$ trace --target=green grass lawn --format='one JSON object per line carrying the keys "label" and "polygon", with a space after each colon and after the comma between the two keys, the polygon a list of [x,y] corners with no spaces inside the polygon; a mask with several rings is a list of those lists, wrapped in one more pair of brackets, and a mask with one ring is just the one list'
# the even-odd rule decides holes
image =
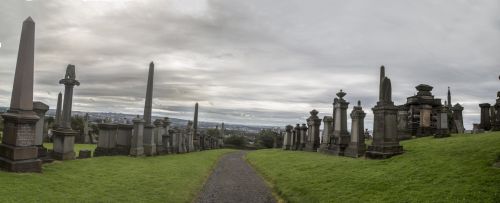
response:
{"label": "green grass lawn", "polygon": [[500,202],[500,169],[491,166],[500,154],[500,132],[470,135],[454,135],[449,138],[437,139],[430,137],[409,140],[401,142],[405,150],[405,154],[385,160],[370,160],[362,158],[358,159],[325,155],[319,153],[309,152],[274,150],[260,150],[248,153],[247,160],[256,167],[273,186],[274,191],[286,201],[293,202]]}
{"label": "green grass lawn", "polygon": [[[19,174],[0,171],[0,202],[136,202],[191,202],[201,188],[220,156],[233,150],[221,149],[183,154],[135,158],[123,156],[101,157],[52,163],[43,165],[43,173],[35,173]],[[86,145],[76,145],[76,149],[81,148],[96,147]]]}
{"label": "green grass lawn", "polygon": [[[75,155],[77,158],[79,154],[78,154],[80,150],[91,150],[93,155],[93,153],[94,151],[97,146],[96,144],[75,144],[74,148],[75,154]],[[48,149],[53,149],[53,143],[44,143],[43,146]]]}

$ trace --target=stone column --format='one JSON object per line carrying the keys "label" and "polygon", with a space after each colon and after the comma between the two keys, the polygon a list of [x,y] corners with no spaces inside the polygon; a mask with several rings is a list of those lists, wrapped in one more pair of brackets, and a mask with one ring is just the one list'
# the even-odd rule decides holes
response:
{"label": "stone column", "polygon": [[328,149],[331,143],[331,139],[333,135],[333,117],[331,116],[324,116],[323,121],[324,125],[322,135],[320,147],[323,151],[323,149]]}
{"label": "stone column", "polygon": [[453,117],[454,125],[456,128],[456,132],[460,134],[463,134],[465,131],[463,123],[463,115],[462,113],[464,109],[459,103],[458,103],[453,106]]}
{"label": "stone column", "polygon": [[[197,102],[195,105],[195,109],[193,123],[193,134],[195,138],[198,137],[198,112],[198,108],[199,106]],[[198,146],[200,146],[200,142],[199,137],[198,139],[198,143],[194,143],[196,149],[197,151],[200,147]]]}
{"label": "stone column", "polygon": [[428,136],[432,134],[431,120],[432,112],[432,106],[428,105],[421,105],[420,110],[420,125],[417,131],[417,137],[421,137]]}
{"label": "stone column", "polygon": [[491,129],[490,116],[490,109],[491,105],[488,103],[481,103],[483,104],[479,104],[479,106],[481,109],[481,113],[480,128],[486,130],[484,131],[488,131]]}
{"label": "stone column", "polygon": [[343,155],[345,149],[348,145],[351,139],[351,138],[347,129],[347,110],[349,103],[342,98],[347,94],[341,90],[337,93],[338,99],[336,105],[334,106],[336,114],[334,115],[335,121],[335,126],[333,134],[334,138],[334,144],[331,148],[334,154],[339,155]]}
{"label": "stone column", "polygon": [[145,121],[138,116],[133,120],[133,132],[131,142],[130,155],[133,156],[140,156],[144,155],[143,140],[143,135],[144,125]]}
{"label": "stone column", "polygon": [[45,124],[45,113],[49,110],[49,106],[41,102],[33,102],[33,110],[37,115],[40,119],[36,122],[35,131],[35,145],[38,149],[38,156],[39,158],[48,156],[47,155],[47,149],[43,147],[44,126]]}
{"label": "stone column", "polygon": [[99,137],[97,147],[94,152],[94,157],[103,156],[110,156],[117,155],[117,138],[118,124],[110,123],[100,123],[99,125],[98,123],[99,133]]}
{"label": "stone column", "polygon": [[188,121],[186,132],[187,138],[187,150],[188,152],[192,152],[195,151],[194,146],[194,134],[193,123],[192,121]]}
{"label": "stone column", "polygon": [[448,110],[446,105],[444,106],[442,106],[437,113],[438,114],[437,119],[436,133],[435,133],[434,137],[436,138],[440,138],[449,137],[450,135],[449,129],[448,126]]}
{"label": "stone column", "polygon": [[372,109],[374,113],[374,119],[373,142],[368,148],[365,154],[367,158],[380,159],[386,158],[403,153],[403,147],[399,145],[399,141],[397,133],[397,116],[398,108],[393,105],[392,98],[392,91],[390,79],[386,77],[382,84],[382,88],[381,92],[382,96],[382,100],[378,101],[376,106]]}
{"label": "stone column", "polygon": [[6,113],[2,114],[4,125],[2,144],[0,144],[0,168],[13,172],[41,172],[41,160],[37,158],[38,150],[35,144],[35,126],[39,118],[33,110],[33,89],[34,67],[34,48],[35,24],[29,16],[23,23],[19,47],[10,107]]}
{"label": "stone column", "polygon": [[59,160],[68,160],[75,159],[75,155],[74,148],[75,137],[80,132],[72,130],[71,125],[72,102],[73,96],[73,89],[75,85],[77,86],[81,85],[77,79],[76,81],[75,66],[71,64],[68,64],[66,71],[65,77],[58,82],[65,85],[65,91],[64,98],[62,115],[62,119],[59,128],[53,132],[54,147],[53,154],[53,158]]}
{"label": "stone column", "polygon": [[116,142],[116,150],[117,154],[122,155],[129,155],[131,147],[131,143],[133,134],[133,130],[134,126],[130,124],[125,123],[121,123],[117,125]]}
{"label": "stone column", "polygon": [[404,105],[400,105],[402,106],[398,106],[398,112],[397,116],[398,124],[398,135],[400,140],[405,140],[410,139],[412,138],[411,134],[408,129],[409,127],[408,123],[408,119],[409,113],[408,114],[409,109],[408,106]]}
{"label": "stone column", "polygon": [[156,148],[157,154],[165,154],[165,147],[164,149],[162,138],[163,138],[163,134],[165,134],[163,124],[163,119],[156,119],[154,122],[155,127],[156,125],[154,132],[154,137]]}
{"label": "stone column", "polygon": [[61,91],[58,95],[57,105],[55,117],[55,122],[53,126],[53,129],[58,129],[61,124],[62,104],[62,94]]}
{"label": "stone column", "polygon": [[171,140],[170,141],[172,149],[172,153],[178,153],[179,149],[179,140],[178,142],[179,136],[178,129],[176,128],[172,129],[169,132]]}
{"label": "stone column", "polygon": [[317,115],[318,113],[319,112],[314,109],[310,112],[310,116],[307,120],[308,128],[308,133],[307,140],[305,148],[306,151],[313,151],[315,152],[319,146],[319,128],[321,124],[321,119],[319,119]]}
{"label": "stone column", "polygon": [[298,150],[303,150],[305,147],[307,135],[308,126],[307,128],[306,124],[302,124],[300,128],[300,136]]}
{"label": "stone column", "polygon": [[[83,121],[84,128],[83,131],[83,143],[87,144],[91,143],[91,138],[89,134],[89,117],[88,113],[86,113]],[[127,153],[125,154],[128,154],[128,150]]]}
{"label": "stone column", "polygon": [[497,93],[498,97],[496,101],[496,104],[493,106],[495,110],[495,115],[494,119],[495,121],[492,125],[492,131],[500,131],[500,92]]}
{"label": "stone column", "polygon": [[296,125],[294,129],[294,138],[292,146],[293,146],[293,150],[298,150],[299,148],[301,137],[301,129],[300,124],[296,124]]}
{"label": "stone column", "polygon": [[286,150],[290,150],[291,146],[291,142],[292,132],[293,126],[289,125],[288,124],[285,128],[285,134],[283,140],[283,149]]}
{"label": "stone column", "polygon": [[364,111],[362,110],[361,103],[362,102],[358,101],[358,105],[354,107],[352,112],[351,112],[350,116],[352,120],[351,127],[351,139],[349,144],[347,148],[344,153],[345,156],[353,157],[357,158],[358,157],[364,156],[366,149],[364,133],[364,119],[366,115]]}
{"label": "stone column", "polygon": [[171,122],[170,121],[168,117],[165,117],[163,121],[164,134],[162,135],[162,139],[164,150],[165,148],[164,153],[171,153],[171,145],[169,141],[170,141],[170,137],[169,130]]}
{"label": "stone column", "polygon": [[155,126],[153,125],[151,120],[152,118],[152,108],[153,88],[154,68],[154,64],[155,63],[151,62],[149,68],[148,80],[147,85],[145,104],[144,111],[144,118],[145,122],[143,140],[144,138],[144,151],[145,155],[150,156],[156,155],[156,146],[154,138],[154,130]]}

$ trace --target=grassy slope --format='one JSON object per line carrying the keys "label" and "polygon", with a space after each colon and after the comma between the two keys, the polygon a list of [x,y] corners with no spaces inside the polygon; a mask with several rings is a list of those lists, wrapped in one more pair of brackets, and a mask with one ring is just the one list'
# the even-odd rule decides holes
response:
{"label": "grassy slope", "polygon": [[259,150],[248,154],[247,159],[253,165],[273,184],[275,191],[286,200],[292,202],[500,202],[500,169],[491,167],[492,163],[500,153],[500,132],[475,135],[455,135],[449,138],[439,139],[428,137],[401,142],[406,152],[402,155],[385,160],[369,160],[361,158],[357,159],[324,155],[319,153],[273,150]]}
{"label": "grassy slope", "polygon": [[[79,150],[91,150],[93,152],[97,146],[96,144],[75,144],[74,149],[76,158],[77,157],[78,157]],[[53,143],[43,143],[44,147],[48,149],[53,149]]]}
{"label": "grassy slope", "polygon": [[185,154],[135,158],[123,156],[105,157],[59,162],[43,165],[43,174],[17,174],[0,171],[0,202],[32,202],[36,201],[47,202],[139,202],[190,202],[194,198],[211,171],[219,157],[230,150],[210,150]]}

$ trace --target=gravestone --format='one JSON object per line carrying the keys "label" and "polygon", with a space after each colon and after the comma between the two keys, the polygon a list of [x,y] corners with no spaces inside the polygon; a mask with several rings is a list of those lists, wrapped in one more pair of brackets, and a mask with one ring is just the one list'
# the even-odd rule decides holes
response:
{"label": "gravestone", "polygon": [[162,153],[166,154],[171,153],[172,148],[171,150],[170,135],[169,131],[170,129],[170,125],[171,123],[169,118],[167,117],[165,117],[163,121],[164,134],[162,135],[162,139],[164,150],[164,152]]}
{"label": "gravestone", "polygon": [[307,128],[306,124],[302,124],[300,128],[300,138],[299,143],[298,150],[303,150],[305,147],[307,137],[307,133],[308,127]]}
{"label": "gravestone", "polygon": [[10,106],[8,110],[0,116],[2,116],[4,125],[2,141],[0,145],[0,168],[7,171],[14,172],[41,172],[41,161],[38,157],[38,150],[35,144],[35,130],[36,122],[40,119],[33,110],[33,88],[34,66],[34,46],[35,24],[29,16],[23,23],[18,53],[18,56],[15,73]]}
{"label": "gravestone", "polygon": [[117,124],[116,142],[116,150],[117,154],[122,155],[129,155],[131,147],[131,143],[132,139],[133,131],[134,126],[131,124],[129,124],[126,122],[122,123]]}
{"label": "gravestone", "polygon": [[118,155],[117,148],[117,140],[118,124],[112,123],[99,123],[98,125],[99,133],[99,137],[97,147],[94,152],[94,157],[103,156],[109,156]]}
{"label": "gravestone", "polygon": [[38,156],[39,158],[46,157],[47,155],[47,150],[43,145],[44,128],[45,124],[45,113],[49,110],[49,106],[41,102],[33,102],[33,110],[37,115],[40,119],[36,122],[35,129],[35,145],[38,149]]}
{"label": "gravestone", "polygon": [[459,103],[458,103],[453,106],[453,118],[455,130],[457,133],[461,134],[465,132],[465,130],[463,122],[463,115],[462,113],[464,109]]}
{"label": "gravestone", "polygon": [[398,107],[398,113],[397,117],[398,123],[398,136],[400,140],[404,140],[411,139],[412,137],[410,131],[409,133],[408,118],[409,114],[408,113],[409,110],[407,105],[401,105],[399,106]]}
{"label": "gravestone", "polygon": [[65,77],[59,81],[59,84],[64,84],[65,88],[61,122],[58,128],[53,133],[53,152],[52,157],[57,160],[70,160],[75,159],[75,155],[74,148],[75,138],[79,133],[78,131],[74,131],[71,127],[71,119],[72,107],[73,93],[74,85],[79,86],[80,82],[76,79],[75,66],[71,64],[67,65]]}
{"label": "gravestone", "polygon": [[362,102],[358,101],[358,105],[354,107],[352,112],[351,112],[350,116],[352,120],[351,127],[351,139],[349,144],[344,153],[345,156],[353,157],[357,158],[358,157],[364,156],[366,149],[364,133],[364,119],[366,115],[366,113],[362,110],[361,103]]}
{"label": "gravestone", "polygon": [[131,142],[130,155],[133,156],[140,156],[144,155],[143,140],[143,135],[144,125],[145,121],[142,119],[137,115],[137,116],[133,121],[133,132]]}
{"label": "gravestone", "polygon": [[285,133],[283,141],[283,149],[286,150],[290,150],[291,148],[291,141],[293,126],[291,125],[287,125],[285,128]]}
{"label": "gravestone", "polygon": [[300,143],[301,129],[300,124],[296,124],[296,126],[294,128],[294,136],[293,139],[294,137],[293,147],[292,145],[293,150],[298,150],[299,148]]}
{"label": "gravestone", "polygon": [[397,132],[397,116],[398,108],[394,106],[392,99],[392,90],[390,78],[384,77],[381,83],[381,91],[379,91],[379,96],[380,100],[378,101],[376,106],[372,109],[374,114],[373,142],[368,148],[365,154],[366,158],[379,159],[388,158],[403,153],[403,147],[399,143]]}
{"label": "gravestone", "polygon": [[479,106],[481,110],[481,117],[479,127],[481,129],[485,129],[483,130],[488,131],[491,129],[490,116],[490,109],[491,105],[488,103],[480,103]]}
{"label": "gravestone", "polygon": [[321,140],[320,148],[323,149],[327,149],[329,148],[331,143],[331,139],[333,135],[333,117],[331,116],[324,116],[323,121],[324,124],[323,129]]}
{"label": "gravestone", "polygon": [[156,148],[157,154],[165,154],[165,149],[163,145],[163,139],[162,141],[163,136],[165,133],[163,123],[163,119],[156,119],[154,122],[155,127],[154,132],[154,137]]}
{"label": "gravestone", "polygon": [[434,136],[436,138],[440,138],[449,137],[450,135],[449,128],[448,123],[449,125],[448,118],[448,110],[449,112],[447,105],[444,105],[437,113],[437,121],[436,132]]}
{"label": "gravestone", "polygon": [[308,131],[307,139],[305,148],[303,149],[306,151],[312,151],[316,152],[319,146],[319,135],[320,131],[321,119],[319,119],[318,115],[317,117],[318,111],[314,109],[310,112],[310,117],[307,119]]}

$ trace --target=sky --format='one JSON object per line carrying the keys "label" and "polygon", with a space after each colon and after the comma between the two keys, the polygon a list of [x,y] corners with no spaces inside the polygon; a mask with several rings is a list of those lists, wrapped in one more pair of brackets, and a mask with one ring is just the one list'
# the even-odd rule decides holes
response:
{"label": "sky", "polygon": [[65,88],[57,83],[64,75],[67,64],[76,65],[76,77],[82,84],[74,89],[73,110],[78,111],[142,114],[143,110],[149,62],[155,61],[153,115],[187,119],[192,119],[195,101],[200,103],[200,121],[207,121],[257,125],[284,126],[288,124],[305,123],[311,109],[318,109],[320,117],[331,115],[333,98],[340,89],[347,93],[345,99],[350,102],[348,114],[359,99],[366,113],[365,126],[371,129],[373,125],[372,109],[378,98],[379,66],[386,66],[386,76],[392,80],[393,99],[396,105],[405,104],[406,98],[416,93],[415,86],[425,84],[433,86],[433,94],[444,102],[448,85],[452,92],[452,103],[460,103],[464,108],[464,123],[467,130],[480,120],[478,103],[494,103],[500,87],[500,0],[422,0],[418,1],[402,0],[313,0],[309,1],[293,0],[74,0],[1,0],[0,8],[0,106],[9,106],[22,22],[30,15],[36,23],[35,69],[34,100],[43,102],[55,109],[58,93]]}

